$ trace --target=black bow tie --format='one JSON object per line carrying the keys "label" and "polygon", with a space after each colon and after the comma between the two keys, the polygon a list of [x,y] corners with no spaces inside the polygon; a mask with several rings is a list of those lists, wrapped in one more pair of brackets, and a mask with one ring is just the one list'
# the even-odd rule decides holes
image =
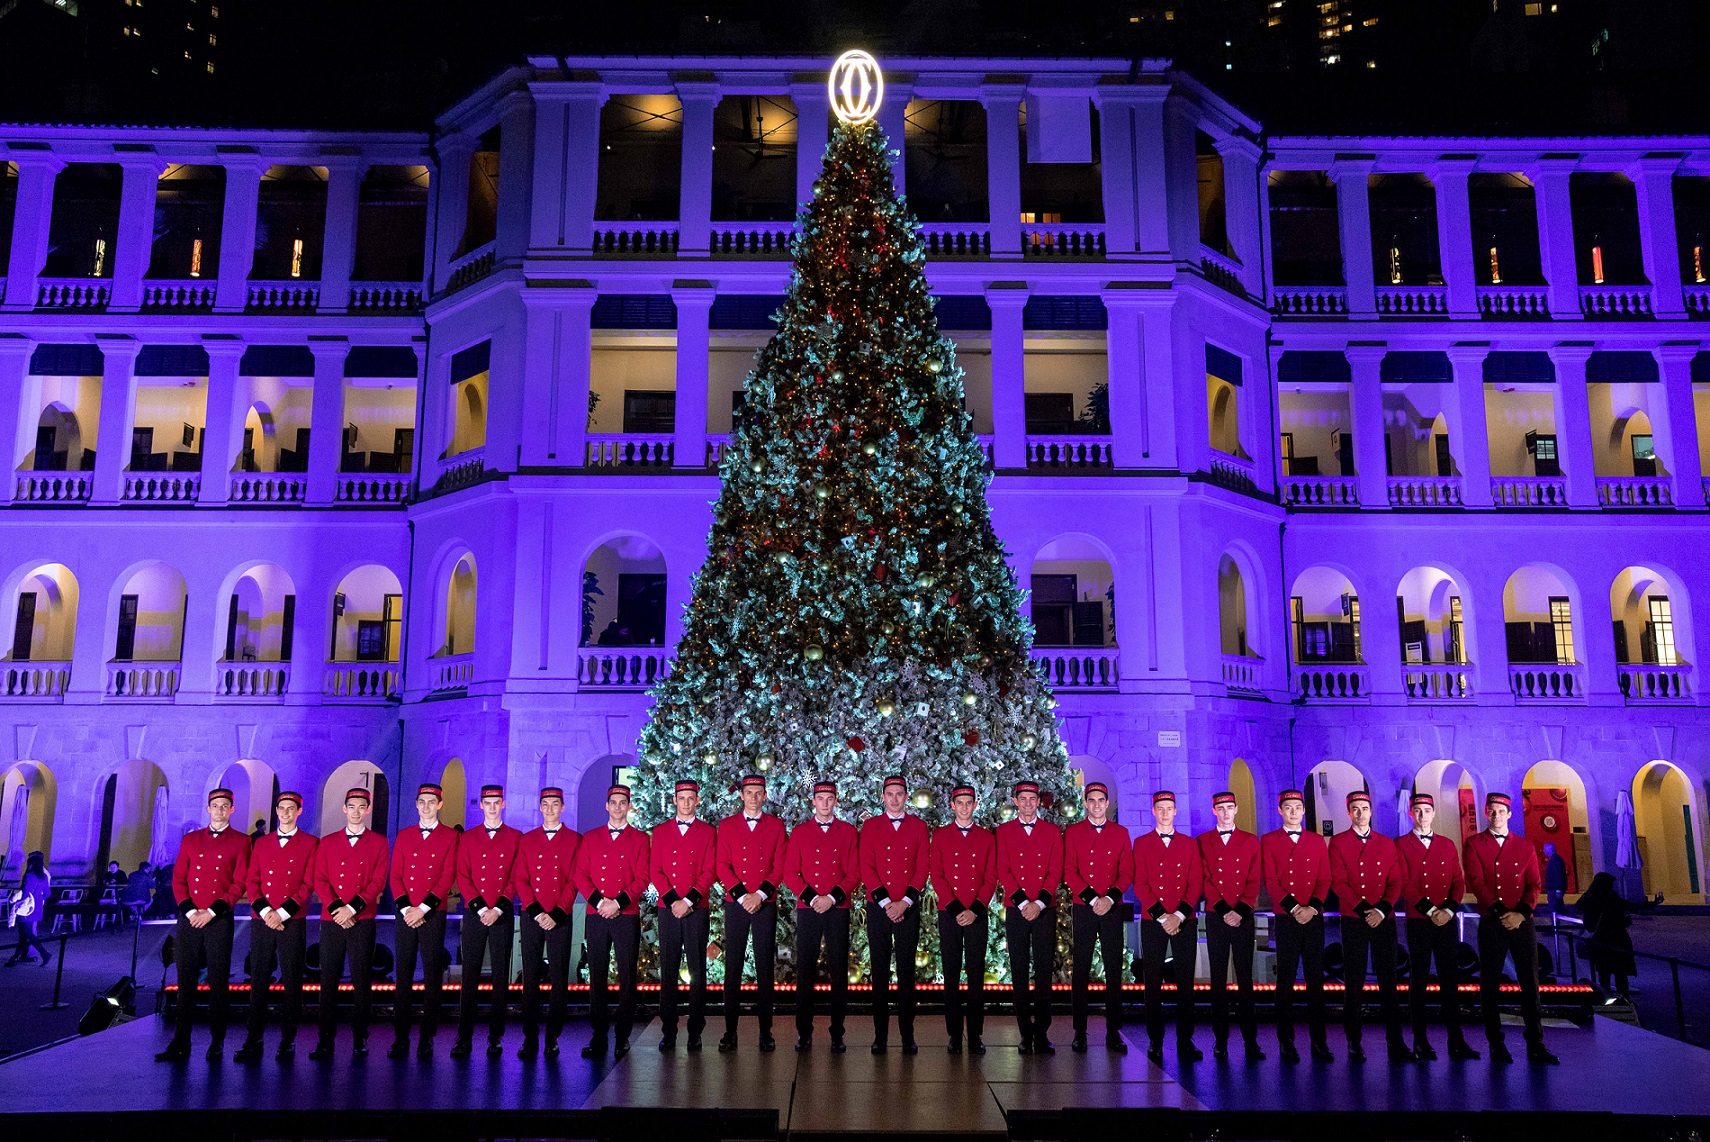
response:
{"label": "black bow tie", "polygon": [[1300,836],[1300,829],[1284,829],[1283,831],[1292,837],[1296,837]]}
{"label": "black bow tie", "polygon": [[968,835],[971,833],[973,826],[964,826],[958,825],[957,827],[964,836]]}
{"label": "black bow tie", "polygon": [[1234,830],[1218,830],[1218,835],[1222,837],[1227,837],[1233,834]]}

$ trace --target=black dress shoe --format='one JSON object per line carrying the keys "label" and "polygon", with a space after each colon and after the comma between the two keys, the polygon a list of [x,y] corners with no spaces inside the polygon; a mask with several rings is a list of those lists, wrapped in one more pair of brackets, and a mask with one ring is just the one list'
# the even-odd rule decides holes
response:
{"label": "black dress shoe", "polygon": [[699,1052],[702,1048],[702,1037],[700,1033],[690,1033],[687,1042],[687,1049],[691,1052]]}
{"label": "black dress shoe", "polygon": [[585,1058],[603,1058],[607,1052],[607,1041],[602,1037],[591,1041],[581,1049],[581,1055]]}
{"label": "black dress shoe", "polygon": [[223,1040],[216,1040],[211,1042],[204,1055],[206,1061],[212,1062],[223,1061],[224,1057],[224,1044]]}
{"label": "black dress shoe", "polygon": [[1220,1041],[1214,1043],[1213,1056],[1217,1059],[1222,1060],[1228,1058],[1228,1046],[1227,1041]]}
{"label": "black dress shoe", "polygon": [[1119,1034],[1106,1036],[1106,1046],[1107,1052],[1120,1055],[1127,1055],[1129,1048],[1126,1041]]}
{"label": "black dress shoe", "polygon": [[662,1037],[658,1044],[658,1050],[663,1053],[668,1053],[673,1052],[676,1048],[676,1040],[674,1035],[667,1035]]}
{"label": "black dress shoe", "polygon": [[330,1040],[320,1040],[310,1053],[309,1058],[313,1061],[318,1061],[330,1059],[334,1056],[334,1043]]}
{"label": "black dress shoe", "polygon": [[734,1052],[737,1048],[738,1043],[736,1034],[732,1032],[724,1035],[720,1038],[717,1049],[721,1053],[729,1053]]}
{"label": "black dress shoe", "polygon": [[[1450,1044],[1449,1053],[1451,1059],[1465,1061],[1477,1061],[1483,1056],[1465,1040]],[[1434,1051],[1430,1058],[1436,1058]],[[1417,1047],[1414,1052],[1418,1054]]]}
{"label": "black dress shoe", "polygon": [[1493,1041],[1488,1045],[1492,1063],[1508,1064],[1514,1061],[1512,1054],[1502,1041]]}
{"label": "black dress shoe", "polygon": [[295,1053],[294,1042],[282,1042],[276,1051],[275,1056],[276,1060],[283,1062],[293,1060]]}
{"label": "black dress shoe", "polygon": [[407,1036],[396,1037],[385,1053],[389,1059],[401,1059],[406,1057],[409,1051],[409,1042]]}
{"label": "black dress shoe", "polygon": [[1034,1050],[1036,1054],[1053,1055],[1056,1053],[1056,1049],[1049,1039],[1041,1037],[1035,1040]]}
{"label": "black dress shoe", "polygon": [[1087,1039],[1084,1032],[1077,1032],[1073,1037],[1071,1044],[1071,1050],[1076,1053],[1085,1053],[1087,1050]]}
{"label": "black dress shoe", "polygon": [[360,1057],[365,1057],[369,1052],[366,1035],[360,1035],[355,1038],[353,1048],[355,1056]]}
{"label": "black dress shoe", "polygon": [[518,1050],[517,1055],[518,1059],[531,1059],[537,1056],[539,1049],[538,1040],[526,1037],[522,1045]]}
{"label": "black dress shoe", "polygon": [[1527,1058],[1530,1063],[1537,1065],[1558,1065],[1560,1061],[1559,1057],[1549,1050],[1541,1043],[1528,1045]]}
{"label": "black dress shoe", "polygon": [[1178,1041],[1178,1059],[1189,1062],[1200,1061],[1204,1056],[1202,1051],[1190,1040]]}
{"label": "black dress shoe", "polygon": [[1269,1058],[1256,1041],[1247,1041],[1245,1045],[1245,1059],[1249,1062],[1263,1061]]}
{"label": "black dress shoe", "polygon": [[190,1045],[188,1041],[181,1041],[174,1039],[166,1048],[155,1055],[155,1061],[160,1062],[177,1062],[188,1061],[190,1054]]}
{"label": "black dress shoe", "polygon": [[1293,1064],[1299,1063],[1301,1058],[1297,1049],[1293,1044],[1284,1044],[1280,1046],[1280,1056],[1283,1062]]}
{"label": "black dress shoe", "polygon": [[952,1055],[961,1055],[963,1050],[962,1041],[959,1037],[952,1037],[947,1044],[947,1052]]}
{"label": "black dress shoe", "polygon": [[614,1046],[614,1059],[622,1059],[630,1052],[630,1044],[628,1039],[619,1039]]}
{"label": "black dress shoe", "polygon": [[870,1053],[876,1056],[881,1055],[886,1053],[888,1049],[888,1043],[881,1040],[875,1040],[870,1047]]}
{"label": "black dress shoe", "polygon": [[812,1041],[811,1036],[798,1036],[795,1047],[796,1053],[807,1053],[811,1051],[812,1047]]}
{"label": "black dress shoe", "polygon": [[[1412,1050],[1417,1061],[1434,1061],[1438,1059],[1438,1054],[1427,1039],[1416,1038]],[[1456,1048],[1454,1044],[1450,1046],[1451,1058],[1456,1057],[1454,1053]]]}
{"label": "black dress shoe", "polygon": [[1407,1047],[1405,1043],[1395,1042],[1387,1045],[1388,1059],[1391,1063],[1410,1063],[1416,1061],[1413,1051]]}
{"label": "black dress shoe", "polygon": [[986,1048],[981,1038],[976,1036],[971,1038],[968,1048],[969,1053],[978,1056],[984,1056],[986,1053]]}
{"label": "black dress shoe", "polygon": [[472,1055],[472,1041],[459,1038],[454,1044],[449,1053],[452,1059],[466,1059]]}
{"label": "black dress shoe", "polygon": [[[1311,1058],[1317,1063],[1329,1063],[1334,1062],[1335,1056],[1325,1044],[1313,1044],[1310,1049]],[[1364,1057],[1362,1051],[1361,1058]]]}
{"label": "black dress shoe", "polygon": [[843,1033],[833,1033],[831,1037],[831,1049],[833,1053],[841,1054],[846,1052],[847,1048]]}
{"label": "black dress shoe", "polygon": [[1162,1045],[1153,1045],[1148,1048],[1147,1053],[1147,1057],[1153,1064],[1162,1066],[1164,1061],[1164,1053]]}
{"label": "black dress shoe", "polygon": [[434,1041],[432,1036],[425,1035],[419,1039],[416,1049],[416,1057],[419,1059],[427,1059],[432,1057],[434,1046]]}
{"label": "black dress shoe", "polygon": [[1347,1055],[1349,1060],[1353,1062],[1362,1062],[1366,1061],[1366,1055],[1360,1043],[1350,1041],[1347,1045]]}
{"label": "black dress shoe", "polygon": [[233,1058],[234,1062],[247,1064],[259,1062],[262,1056],[262,1045],[258,1042],[247,1042],[235,1052]]}
{"label": "black dress shoe", "polygon": [[556,1059],[560,1054],[560,1048],[558,1040],[555,1037],[547,1040],[544,1050],[544,1056],[548,1059]]}
{"label": "black dress shoe", "polygon": [[1018,1053],[1026,1055],[1033,1053],[1033,1044],[1030,1038],[1024,1037],[1019,1043],[1017,1047]]}
{"label": "black dress shoe", "polygon": [[760,1039],[759,1048],[763,1053],[770,1053],[776,1051],[776,1042],[774,1036],[769,1032],[763,1032]]}
{"label": "black dress shoe", "polygon": [[911,1056],[918,1054],[918,1044],[912,1039],[904,1039],[902,1043],[902,1052],[904,1055]]}
{"label": "black dress shoe", "polygon": [[487,1057],[494,1058],[502,1057],[503,1053],[503,1048],[502,1041],[498,1040],[490,1040],[487,1049]]}

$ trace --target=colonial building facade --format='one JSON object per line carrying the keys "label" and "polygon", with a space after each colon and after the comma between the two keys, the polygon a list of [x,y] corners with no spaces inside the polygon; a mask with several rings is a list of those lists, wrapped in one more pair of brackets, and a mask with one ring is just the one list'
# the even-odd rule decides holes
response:
{"label": "colonial building facade", "polygon": [[[794,207],[811,196],[829,126],[823,62],[801,58],[532,58],[446,112],[431,135],[0,126],[0,437],[14,471],[0,482],[0,600],[15,627],[0,674],[0,852],[46,851],[57,874],[167,855],[217,783],[237,787],[246,826],[267,818],[274,788],[301,789],[322,829],[348,786],[367,783],[395,822],[419,779],[446,785],[450,821],[473,820],[468,791],[504,780],[523,824],[539,784],[576,786],[589,823],[634,746],[703,557],[720,452],[742,412],[744,378],[787,282]],[[1414,787],[1466,812],[1490,789],[1525,797],[1524,832],[1557,843],[1577,888],[1637,844],[1650,890],[1701,902],[1709,718],[1700,712],[1693,602],[1710,597],[1704,462],[1710,423],[1710,296],[1700,234],[1710,228],[1710,138],[1281,138],[1160,60],[891,59],[880,121],[898,152],[897,177],[922,222],[940,323],[959,343],[969,409],[991,459],[993,513],[1033,607],[1039,667],[1055,682],[1075,764],[1113,783],[1121,815],[1143,825],[1149,789],[1174,787],[1199,829],[1214,790],[1234,786],[1263,826],[1278,789],[1306,786],[1316,828],[1342,827],[1342,793],[1369,786],[1391,828]]]}

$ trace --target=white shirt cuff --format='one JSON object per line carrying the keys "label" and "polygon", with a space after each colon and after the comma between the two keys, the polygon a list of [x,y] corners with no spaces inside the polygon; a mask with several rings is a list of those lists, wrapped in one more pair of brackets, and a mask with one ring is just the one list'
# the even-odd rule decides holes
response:
{"label": "white shirt cuff", "polygon": [[888,908],[892,902],[888,895],[887,895],[878,902],[881,908]]}
{"label": "white shirt cuff", "polygon": [[1180,921],[1185,922],[1187,916],[1179,909],[1171,913]]}

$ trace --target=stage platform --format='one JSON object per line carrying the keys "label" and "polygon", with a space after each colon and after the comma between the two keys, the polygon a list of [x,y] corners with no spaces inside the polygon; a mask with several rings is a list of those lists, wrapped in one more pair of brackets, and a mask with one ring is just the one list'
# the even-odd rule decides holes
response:
{"label": "stage platform", "polygon": [[942,1021],[928,1017],[919,1024],[920,1054],[869,1054],[870,1025],[864,1014],[850,1018],[849,1053],[832,1055],[823,1017],[812,1053],[795,1054],[793,1020],[778,1021],[779,1051],[762,1055],[754,1019],[743,1020],[740,1051],[721,1056],[711,1035],[700,1053],[660,1054],[654,1023],[638,1028],[629,1057],[589,1062],[578,1055],[587,1030],[579,1020],[565,1029],[565,1054],[555,1061],[516,1059],[521,1029],[511,1027],[502,1059],[478,1053],[464,1062],[450,1059],[451,1032],[442,1028],[435,1058],[392,1061],[383,1055],[391,1030],[377,1028],[370,1057],[354,1060],[344,1027],[335,1061],[310,1062],[313,1028],[305,1028],[293,1063],[264,1062],[256,1067],[201,1059],[207,1033],[198,1029],[192,1062],[172,1065],[152,1061],[168,1034],[160,1017],[149,1017],[0,1064],[8,1136],[32,1139],[336,1139],[645,1138],[647,1142],[857,1136],[922,1139],[1107,1138],[1138,1128],[1159,1139],[1325,1139],[1326,1130],[1382,1139],[1609,1138],[1618,1130],[1625,1142],[1685,1138],[1710,1126],[1710,1052],[1607,1020],[1551,1026],[1546,1032],[1563,1065],[1549,1068],[1479,1062],[1393,1065],[1381,1059],[1381,1034],[1366,1033],[1373,1058],[1361,1065],[1347,1062],[1339,1029],[1330,1030],[1336,1063],[1284,1065],[1275,1055],[1273,1029],[1262,1028],[1265,1062],[1211,1059],[1209,1030],[1197,1034],[1207,1059],[1184,1065],[1170,1048],[1162,1068],[1146,1060],[1144,1031],[1126,1027],[1131,1053],[1115,1057],[1102,1049],[1103,1023],[1094,1019],[1092,1052],[1074,1055],[1066,1018],[1054,1024],[1055,1057],[1021,1056],[1013,1020],[992,1023],[985,1057],[947,1055]]}

